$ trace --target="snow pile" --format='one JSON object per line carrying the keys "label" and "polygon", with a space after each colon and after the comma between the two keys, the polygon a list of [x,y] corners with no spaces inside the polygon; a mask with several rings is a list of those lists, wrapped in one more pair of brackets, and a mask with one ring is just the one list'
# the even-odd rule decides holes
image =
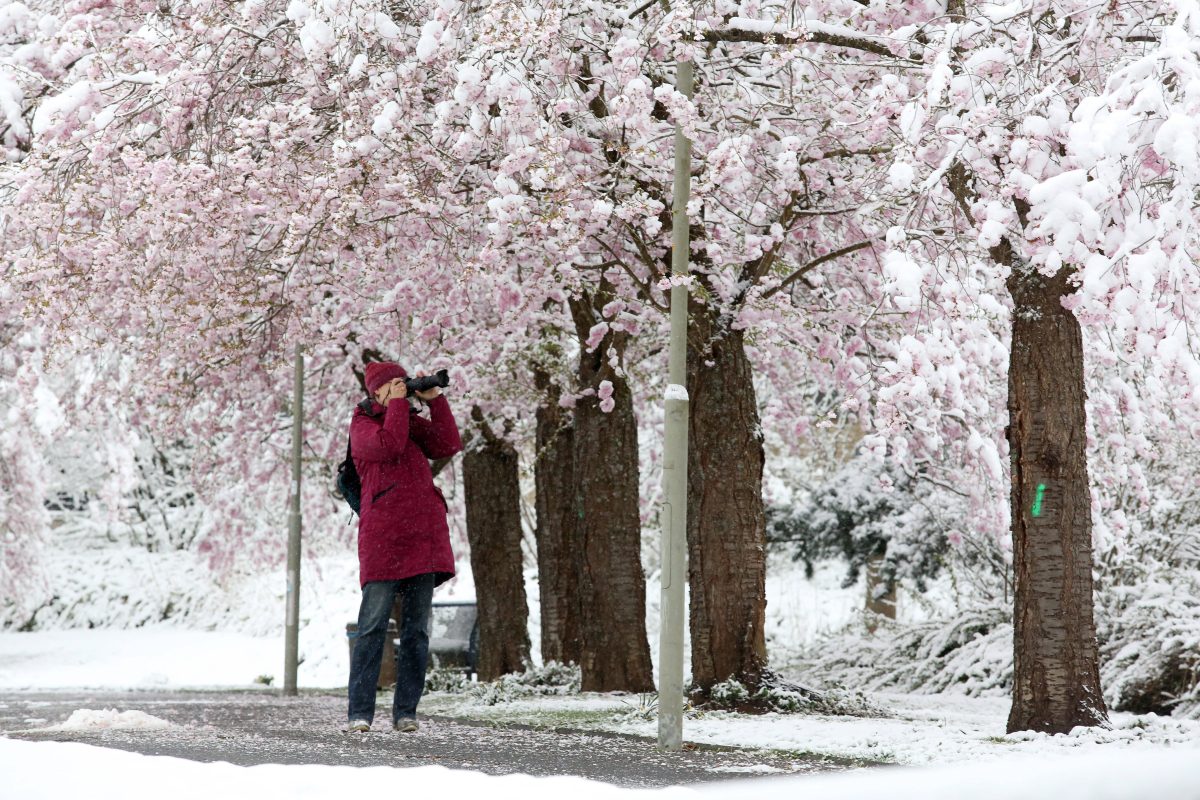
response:
{"label": "snow pile", "polygon": [[162,730],[172,727],[172,723],[138,710],[120,711],[113,709],[96,710],[80,709],[73,712],[65,722],[47,729],[54,731],[89,731],[109,729],[118,730]]}

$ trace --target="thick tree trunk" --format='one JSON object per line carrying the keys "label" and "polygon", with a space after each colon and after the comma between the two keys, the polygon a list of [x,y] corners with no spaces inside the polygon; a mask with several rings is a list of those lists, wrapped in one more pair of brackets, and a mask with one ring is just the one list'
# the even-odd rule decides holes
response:
{"label": "thick tree trunk", "polygon": [[522,671],[529,660],[528,616],[522,564],[520,498],[517,452],[508,442],[496,437],[484,427],[484,433],[476,435],[464,453],[463,472],[468,540],[477,601],[480,647],[478,670],[480,680],[492,680],[506,673]]}
{"label": "thick tree trunk", "polygon": [[629,386],[608,362],[608,345],[614,341],[611,332],[592,353],[583,345],[597,316],[597,307],[591,302],[576,299],[571,305],[581,346],[578,377],[580,386],[599,390],[602,380],[612,382],[614,407],[610,412],[603,412],[596,397],[584,397],[576,406],[574,416],[574,470],[578,544],[575,550],[574,575],[579,592],[582,678],[584,691],[652,691],[654,687],[645,620],[645,579],[641,564],[637,429]]}
{"label": "thick tree trunk", "polygon": [[692,682],[703,693],[732,676],[751,688],[760,684],[766,664],[765,635],[765,512],[762,498],[763,444],[752,374],[741,331],[719,330],[707,307],[693,302],[688,359],[688,388],[690,399],[688,482],[688,537]]}
{"label": "thick tree trunk", "polygon": [[1085,448],[1086,415],[1081,329],[1073,313],[1062,307],[1061,298],[1072,292],[1066,269],[1050,280],[1023,265],[1015,264],[1008,283],[1014,302],[1009,377],[1009,431],[1015,587],[1014,634],[1014,689],[1008,731],[1030,730],[1064,734],[1074,727],[1104,724],[1108,715],[1101,693],[1093,606],[1090,491]]}
{"label": "thick tree trunk", "polygon": [[579,663],[581,658],[579,623],[580,612],[577,587],[573,577],[573,554],[578,546],[576,527],[578,516],[574,503],[574,429],[570,413],[559,405],[560,390],[540,371],[534,376],[543,397],[543,404],[536,412],[535,500],[536,514],[536,536],[541,617],[541,654],[544,662]]}

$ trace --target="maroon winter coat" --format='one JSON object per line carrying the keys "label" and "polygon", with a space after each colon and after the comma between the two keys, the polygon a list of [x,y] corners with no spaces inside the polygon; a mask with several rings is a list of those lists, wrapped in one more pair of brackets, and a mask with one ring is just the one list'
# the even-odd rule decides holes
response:
{"label": "maroon winter coat", "polygon": [[455,565],[450,543],[445,500],[433,481],[429,460],[449,457],[462,450],[462,442],[446,397],[440,395],[429,402],[431,421],[419,416],[406,400],[397,399],[385,407],[375,402],[361,404],[355,409],[350,432],[352,456],[362,484],[358,543],[361,586],[371,581],[396,580],[432,572],[437,585],[454,576]]}

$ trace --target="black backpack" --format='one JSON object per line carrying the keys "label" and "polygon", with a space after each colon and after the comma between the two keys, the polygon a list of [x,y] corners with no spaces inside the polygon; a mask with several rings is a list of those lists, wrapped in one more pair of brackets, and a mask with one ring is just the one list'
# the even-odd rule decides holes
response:
{"label": "black backpack", "polygon": [[[345,500],[355,514],[359,514],[361,507],[361,494],[362,490],[361,481],[352,457],[351,444],[348,436],[346,455],[345,459],[338,465],[335,483],[338,495]],[[371,407],[371,401],[369,398],[358,404],[369,412]]]}
{"label": "black backpack", "polygon": [[337,468],[336,484],[337,492],[347,503],[356,514],[360,513],[361,503],[361,481],[352,457],[350,443],[348,439],[345,460],[340,463]]}

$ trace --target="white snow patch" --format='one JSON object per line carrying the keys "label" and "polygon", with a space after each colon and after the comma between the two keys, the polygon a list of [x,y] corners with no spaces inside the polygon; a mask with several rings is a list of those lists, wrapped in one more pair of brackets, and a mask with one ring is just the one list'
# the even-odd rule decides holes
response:
{"label": "white snow patch", "polygon": [[898,191],[909,191],[912,187],[915,173],[912,165],[903,161],[899,161],[892,164],[888,172],[888,181],[891,187]]}
{"label": "white snow patch", "polygon": [[113,709],[94,710],[88,709],[80,709],[73,712],[65,722],[45,729],[53,731],[89,731],[109,729],[116,730],[161,730],[172,727],[172,723],[138,710],[120,711]]}
{"label": "white snow patch", "polygon": [[974,800],[1122,800],[1135,797],[1152,797],[1156,800],[1195,800],[1200,782],[1200,759],[1195,748],[1088,753],[1079,757],[1009,757],[983,765],[969,764],[946,768],[858,770],[842,774],[725,781],[691,788],[640,789],[624,788],[572,776],[534,777],[518,774],[495,776],[437,766],[411,768],[268,764],[244,768],[223,762],[207,763],[139,754],[81,744],[0,739],[0,766],[4,770],[6,795],[27,800],[47,800],[75,796],[98,800],[159,800],[167,786],[173,800],[256,800],[261,797],[322,798],[343,796],[349,786],[402,787],[407,794],[485,796],[503,800],[538,800],[569,796],[575,800],[646,799],[667,800],[792,800],[798,796],[830,800],[956,800],[968,795]]}
{"label": "white snow patch", "polygon": [[1125,800],[1129,798],[1154,798],[1158,800],[1195,800],[1200,782],[1200,762],[1196,750],[1178,751],[1158,751],[1093,753],[1083,756],[1023,758],[1011,757],[984,765],[973,764],[933,769],[872,769],[832,775],[773,779],[769,781],[739,781],[705,787],[704,794],[724,800],[794,800],[797,796],[828,800],[959,800],[965,796],[975,800]]}
{"label": "white snow patch", "polygon": [[[0,689],[224,687],[253,687],[257,676],[280,674],[283,661],[283,637],[254,637],[242,634],[192,631],[162,626],[151,626],[130,630],[73,630],[0,634]],[[340,633],[342,647],[345,640],[344,628]]]}
{"label": "white snow patch", "polygon": [[168,757],[152,756],[74,743],[40,742],[0,739],[0,768],[4,775],[4,796],[26,800],[59,800],[64,797],[85,797],[89,800],[158,800],[168,794],[172,800],[259,800],[263,798],[287,798],[291,800],[323,800],[361,793],[373,794],[401,792],[405,795],[487,797],[496,800],[530,800],[570,797],[574,800],[603,800],[644,797],[659,800],[698,800],[697,791],[678,787],[657,790],[629,789],[573,776],[534,777],[517,774],[497,776],[436,766],[408,768],[269,764],[247,767],[221,762],[206,763]]}

